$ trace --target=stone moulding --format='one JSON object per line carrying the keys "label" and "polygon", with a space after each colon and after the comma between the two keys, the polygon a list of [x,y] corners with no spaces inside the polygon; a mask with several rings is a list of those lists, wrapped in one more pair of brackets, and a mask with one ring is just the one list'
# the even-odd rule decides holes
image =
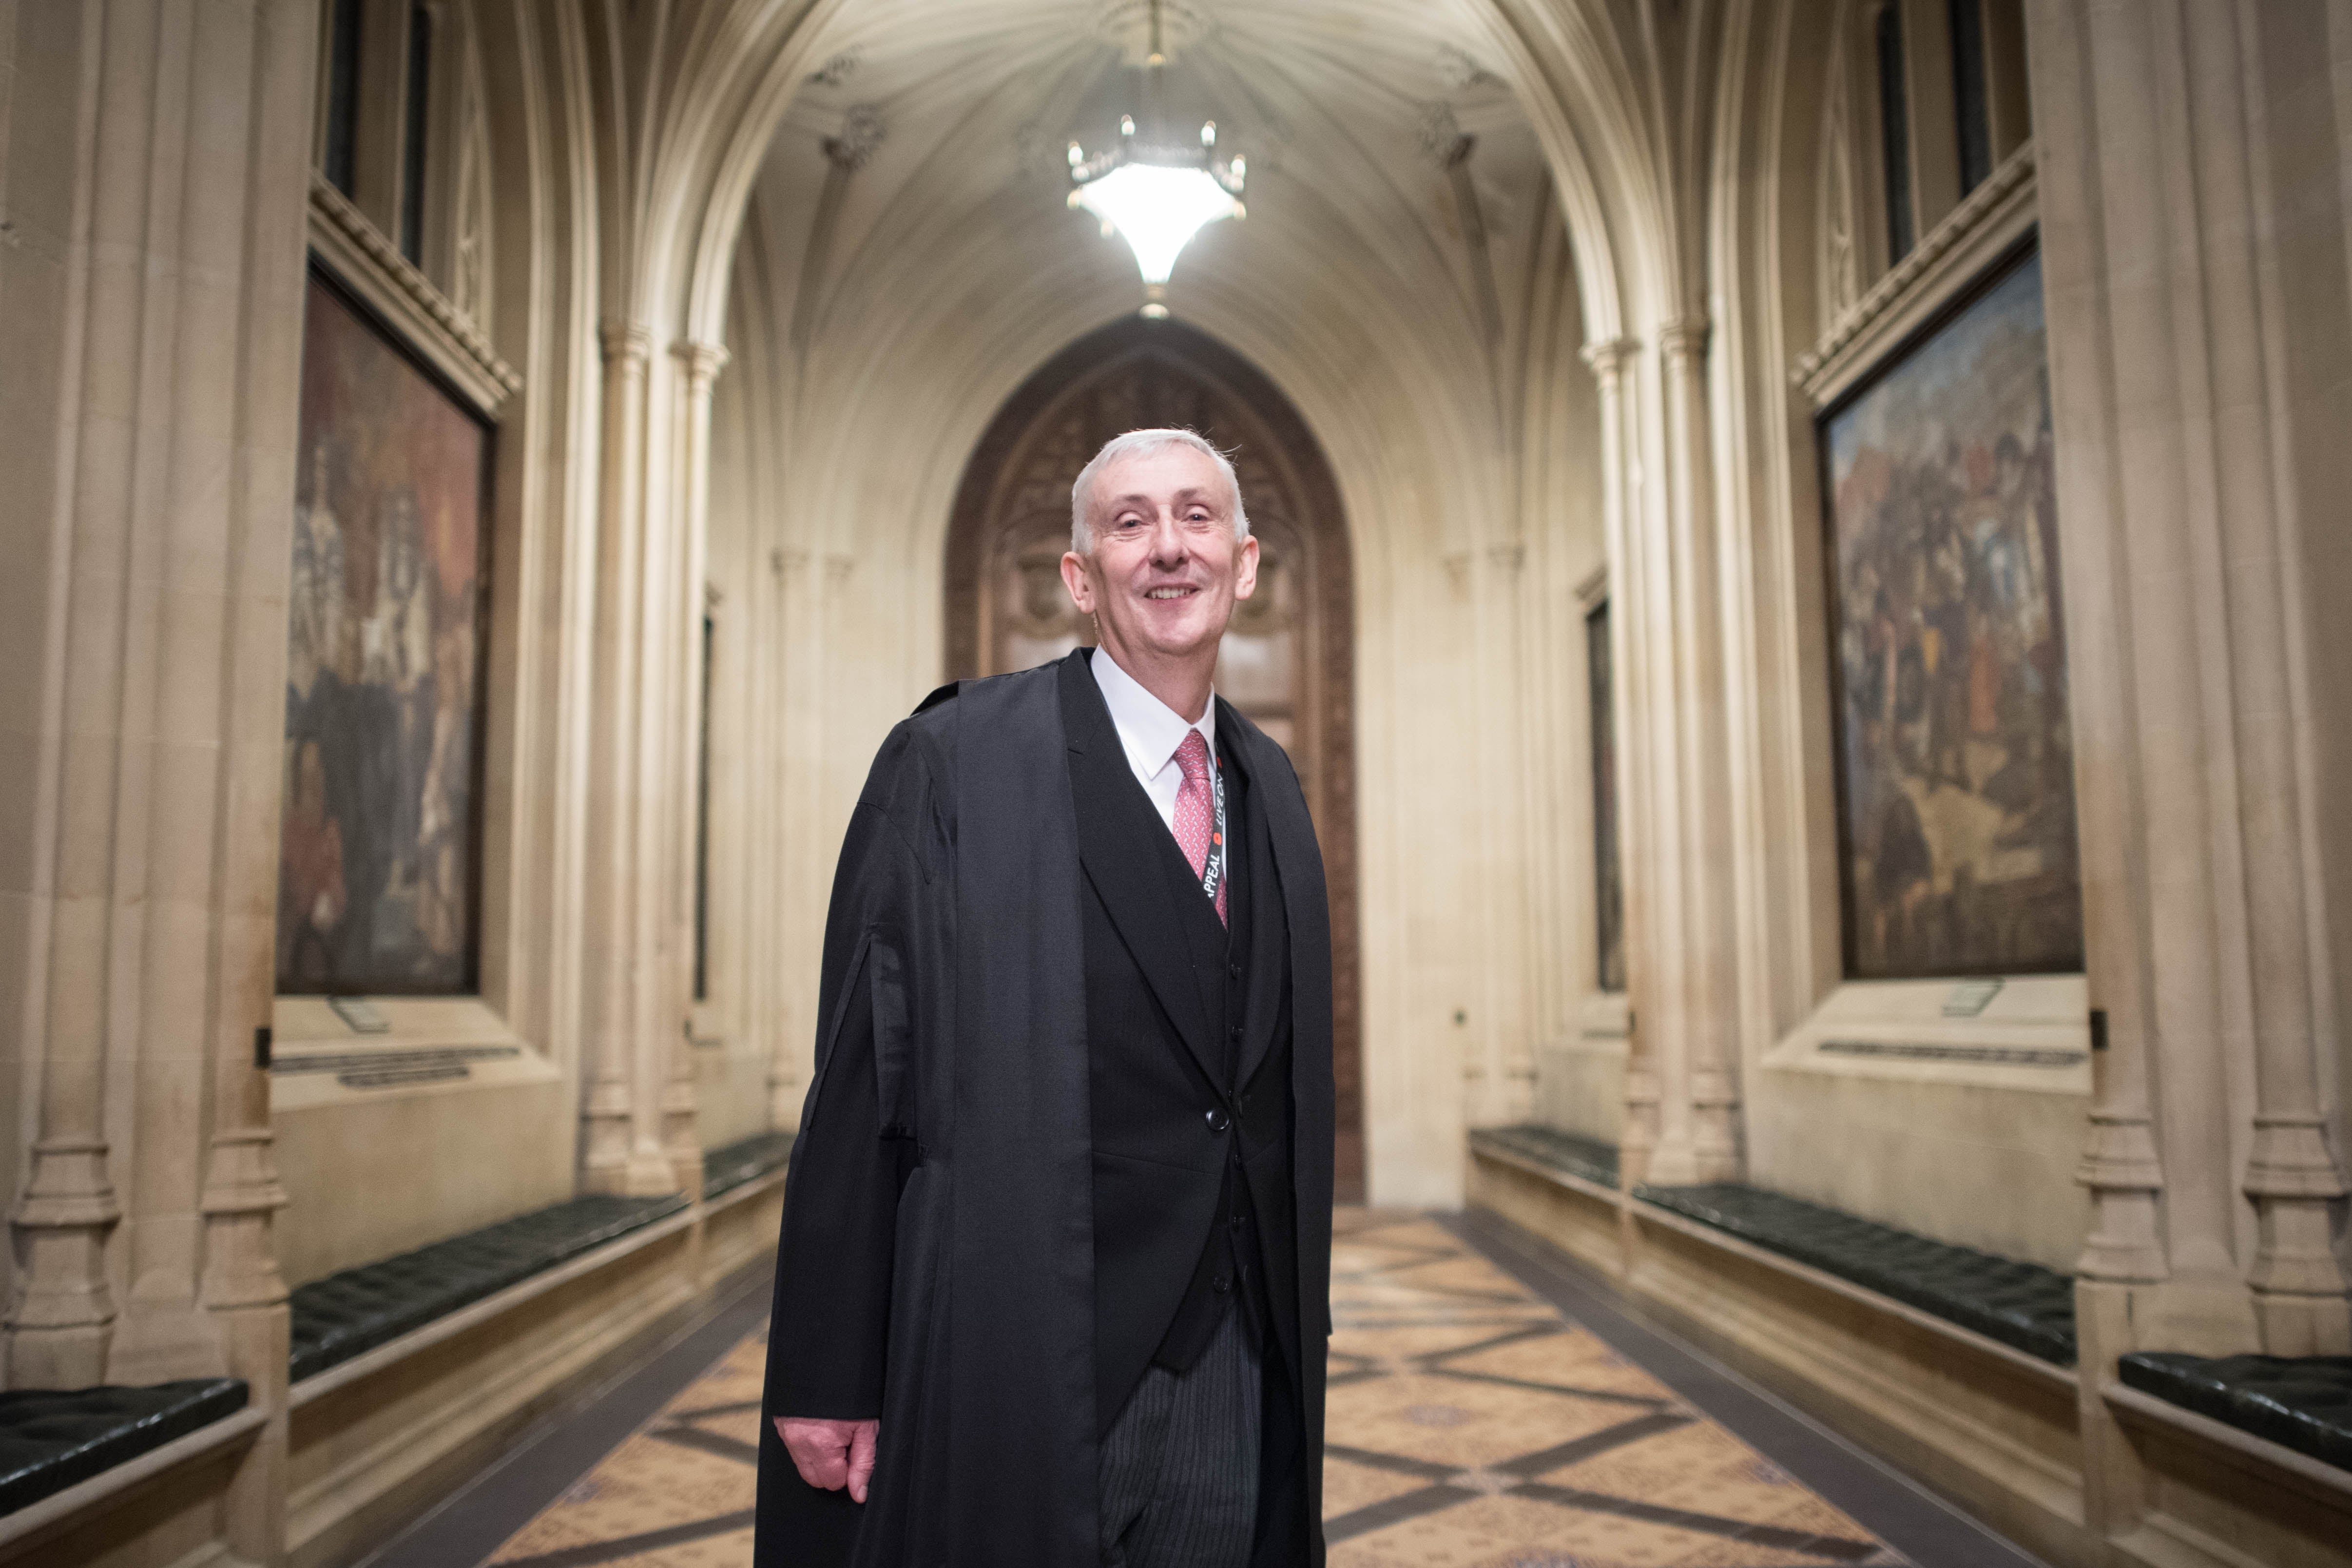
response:
{"label": "stone moulding", "polygon": [[1954,1246],[1832,1209],[1745,1185],[1636,1189],[1636,1198],[1729,1234],[2062,1367],[2073,1365],[2076,1351],[2071,1279],[2044,1268],[1971,1248]]}
{"label": "stone moulding", "polygon": [[1995,252],[2004,248],[2029,223],[2034,208],[2035,151],[2031,140],[2019,147],[1860,300],[1839,317],[1812,348],[1797,356],[1790,377],[1817,409],[1831,402],[1849,381],[1874,363],[1955,287],[1962,287]]}
{"label": "stone moulding", "polygon": [[[2053,1563],[2162,1563],[2179,1568],[2252,1563],[2346,1563],[2352,1472],[2120,1381],[2116,1362],[2063,1368],[1628,1194],[1603,1191],[1522,1152],[1487,1146],[1484,1131],[1473,1133],[1473,1206],[1529,1231],[1748,1376],[1914,1475]],[[2148,1470],[2149,1503],[2128,1521],[2105,1521],[2084,1510],[2084,1468],[2110,1422]],[[1798,1292],[1755,1291],[1747,1264],[1866,1309],[1864,1321]],[[1915,1381],[1903,1369],[1926,1368],[1932,1375]]]}
{"label": "stone moulding", "polygon": [[685,1195],[642,1199],[588,1194],[373,1264],[347,1269],[299,1287],[292,1293],[291,1378],[301,1382],[506,1289],[688,1208]]}
{"label": "stone moulding", "polygon": [[310,195],[310,237],[312,250],[346,286],[393,325],[488,417],[495,418],[506,400],[522,389],[524,380],[499,354],[470,317],[441,292],[348,197],[314,172]]}
{"label": "stone moulding", "polygon": [[1832,1038],[1822,1040],[1815,1048],[1822,1053],[1836,1056],[2054,1068],[2081,1067],[2088,1061],[2088,1051],[1958,1044],[1939,1044]]}
{"label": "stone moulding", "polygon": [[181,1468],[226,1452],[254,1437],[269,1419],[267,1411],[250,1406],[204,1426],[0,1518],[0,1563],[32,1560],[25,1555],[78,1521],[94,1518],[116,1507],[152,1479]]}
{"label": "stone moulding", "polygon": [[[613,1210],[615,1219],[590,1241],[544,1247],[537,1268],[510,1267],[498,1282],[477,1293],[451,1290],[407,1313],[385,1313],[385,1321],[347,1339],[341,1354],[320,1354],[316,1346],[306,1361],[301,1322],[296,1323],[291,1401],[297,1409],[472,1326],[500,1315],[575,1278],[604,1268],[620,1258],[767,1190],[782,1181],[793,1135],[771,1132],[707,1152],[703,1203],[692,1205],[682,1197],[651,1200],[594,1199]],[[633,1206],[640,1212],[632,1219],[620,1218],[620,1210]],[[302,1288],[306,1290],[344,1278],[340,1274]],[[301,1291],[297,1292],[297,1318],[300,1319]]]}
{"label": "stone moulding", "polygon": [[2352,1473],[2352,1357],[2318,1356],[2299,1358],[2247,1355],[2213,1359],[2173,1352],[2144,1352],[2122,1356],[2117,1369],[2122,1384]]}
{"label": "stone moulding", "polygon": [[475,1061],[507,1060],[520,1057],[522,1047],[499,1046],[422,1047],[377,1052],[326,1053],[287,1057],[272,1062],[268,1070],[273,1074],[331,1073],[345,1089],[381,1089],[468,1078]]}
{"label": "stone moulding", "polygon": [[1613,1145],[1536,1124],[1473,1130],[1470,1135],[1471,1147],[1480,1154],[1507,1161],[1538,1174],[1572,1176],[1597,1191],[1612,1193],[1619,1186],[1619,1150]]}
{"label": "stone moulding", "polygon": [[2352,1472],[2255,1433],[2119,1381],[2104,1382],[2099,1395],[2111,1413],[2126,1427],[2197,1439],[2209,1447],[2208,1457],[2241,1472],[2287,1485],[2290,1489],[2335,1510],[2352,1511]]}
{"label": "stone moulding", "polygon": [[2040,1374],[2070,1379],[2075,1351],[2070,1280],[2048,1269],[1922,1237],[1837,1211],[1752,1187],[1722,1184],[1677,1188],[1637,1184],[1629,1192],[1619,1191],[1615,1151],[1595,1142],[1534,1126],[1475,1130],[1470,1136],[1474,1154],[1624,1208],[1640,1222],[1658,1224],[1812,1279],[1841,1294],[1995,1350],[2004,1360],[2031,1363]]}

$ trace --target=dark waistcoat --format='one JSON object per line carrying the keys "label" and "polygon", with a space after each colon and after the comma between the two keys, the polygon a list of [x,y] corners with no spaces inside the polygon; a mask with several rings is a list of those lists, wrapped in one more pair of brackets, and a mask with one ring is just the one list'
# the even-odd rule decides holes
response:
{"label": "dark waistcoat", "polygon": [[1085,884],[1081,895],[1093,1131],[1097,1415],[1106,1430],[1150,1364],[1188,1369],[1229,1310],[1247,1311],[1257,1332],[1273,1323],[1285,1367],[1297,1370],[1287,929],[1263,815],[1235,747],[1220,748],[1230,845],[1225,925],[1129,766],[1098,689],[1086,679],[1064,683],[1066,727],[1085,746],[1069,756]]}

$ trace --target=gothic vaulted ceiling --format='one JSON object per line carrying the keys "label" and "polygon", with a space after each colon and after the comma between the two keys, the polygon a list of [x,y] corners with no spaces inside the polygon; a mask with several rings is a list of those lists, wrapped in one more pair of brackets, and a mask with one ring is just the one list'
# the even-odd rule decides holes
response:
{"label": "gothic vaulted ceiling", "polygon": [[[1134,308],[1143,297],[1124,241],[1099,236],[1090,215],[1066,209],[1067,143],[1106,146],[1124,112],[1146,115],[1150,0],[847,0],[835,15],[767,156],[745,235],[772,300],[769,327],[802,348],[844,334],[867,343],[877,322],[936,309],[986,315],[1029,310],[1037,320],[1011,336],[1034,363],[1074,331]],[[1426,337],[1422,350],[1483,381],[1523,303],[1536,231],[1550,216],[1541,153],[1465,9],[1446,0],[1165,0],[1161,105],[1172,129],[1216,120],[1221,150],[1248,156],[1248,219],[1204,229],[1179,264],[1169,292],[1172,309],[1247,339],[1254,313],[1269,331],[1381,329]]]}

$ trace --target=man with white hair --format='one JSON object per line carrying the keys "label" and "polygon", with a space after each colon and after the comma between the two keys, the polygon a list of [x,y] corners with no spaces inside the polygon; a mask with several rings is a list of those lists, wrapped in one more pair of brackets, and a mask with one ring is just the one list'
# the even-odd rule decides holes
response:
{"label": "man with white hair", "polygon": [[1101,645],[1021,673],[941,688],[890,733],[856,808],[839,864],[823,953],[816,1066],[786,1189],[762,1422],[755,1563],[1087,1568],[1260,1568],[1323,1563],[1320,1491],[1333,1137],[1330,957],[1322,868],[1302,793],[1285,752],[1211,689],[1220,641],[1237,601],[1254,592],[1258,553],[1230,462],[1193,431],[1142,429],[1116,437],[1076,477],[1064,581]]}

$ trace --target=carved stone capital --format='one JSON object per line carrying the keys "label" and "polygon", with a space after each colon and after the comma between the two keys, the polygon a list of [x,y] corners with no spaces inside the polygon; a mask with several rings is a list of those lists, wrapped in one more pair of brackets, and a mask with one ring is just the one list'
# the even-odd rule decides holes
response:
{"label": "carved stone capital", "polygon": [[837,135],[824,139],[821,146],[827,160],[845,174],[860,171],[887,138],[887,129],[877,104],[856,104],[845,112],[842,130]]}
{"label": "carved stone capital", "polygon": [[117,1309],[109,1282],[106,1262],[107,1239],[122,1215],[107,1174],[108,1146],[101,1138],[77,1135],[45,1139],[34,1146],[27,1184],[10,1220],[21,1268],[18,1289],[6,1314],[8,1385],[22,1387],[85,1387],[101,1383]]}
{"label": "carved stone capital", "polygon": [[1594,374],[1604,390],[1613,390],[1626,364],[1641,348],[1639,340],[1630,337],[1620,338],[1589,343],[1580,351],[1582,358]]}
{"label": "carved stone capital", "polygon": [[2165,1180],[2148,1118],[2138,1115],[2125,1116],[2094,1110],[2089,1118],[2090,1132],[2075,1178],[2094,1194],[2091,1228],[2075,1269],[2084,1280],[2134,1283],[2168,1279],[2170,1270],[2157,1223],[2157,1205]]}
{"label": "carved stone capital", "polygon": [[685,369],[692,393],[707,393],[720,372],[730,361],[730,352],[721,344],[693,340],[681,340],[672,344],[670,352]]}
{"label": "carved stone capital", "polygon": [[2322,1119],[2315,1111],[2291,1115],[2258,1115],[2253,1119],[2254,1137],[2243,1190],[2258,1203],[2273,1197],[2330,1200],[2347,1195],[2347,1185],[2325,1139]]}
{"label": "carved stone capital", "polygon": [[11,1222],[17,1226],[47,1229],[112,1226],[121,1214],[108,1172],[109,1145],[101,1137],[71,1135],[39,1140],[32,1148],[29,1176]]}
{"label": "carved stone capital", "polygon": [[2161,1191],[2165,1184],[2149,1119],[2145,1116],[2115,1114],[2094,1110],[2088,1116],[2089,1131],[2083,1158],[2076,1169],[2076,1180],[2095,1193],[2137,1191],[2153,1193]]}
{"label": "carved stone capital", "polygon": [[601,322],[598,331],[600,346],[604,361],[608,364],[618,363],[633,364],[640,368],[649,362],[653,341],[650,330],[640,323],[614,319]]}
{"label": "carved stone capital", "polygon": [[2244,1189],[2257,1205],[2258,1242],[2249,1278],[2264,1352],[2273,1355],[2303,1356],[2352,1352],[2352,1299],[2347,1299],[2346,1277],[2333,1247],[2332,1210],[2347,1191],[2316,1113],[2258,1115]]}
{"label": "carved stone capital", "polygon": [[583,1110],[583,1163],[585,1186],[591,1191],[618,1191],[630,1158],[633,1129],[628,1085],[614,1076],[598,1078],[588,1089]]}
{"label": "carved stone capital", "polygon": [[273,1306],[286,1300],[289,1293],[270,1247],[273,1215],[289,1201],[274,1166],[274,1135],[264,1128],[226,1131],[213,1138],[199,1208],[205,1217],[205,1260],[199,1298],[209,1310],[234,1310]]}
{"label": "carved stone capital", "polygon": [[2256,1255],[2249,1278],[2263,1352],[2274,1356],[2343,1355],[2352,1352],[2352,1301],[2332,1245],[2331,1203],[2316,1198],[2267,1198],[2261,1203]]}
{"label": "carved stone capital", "polygon": [[1662,324],[1657,331],[1657,342],[1662,353],[1672,365],[1686,366],[1703,361],[1711,336],[1712,323],[1706,317],[1689,317]]}

